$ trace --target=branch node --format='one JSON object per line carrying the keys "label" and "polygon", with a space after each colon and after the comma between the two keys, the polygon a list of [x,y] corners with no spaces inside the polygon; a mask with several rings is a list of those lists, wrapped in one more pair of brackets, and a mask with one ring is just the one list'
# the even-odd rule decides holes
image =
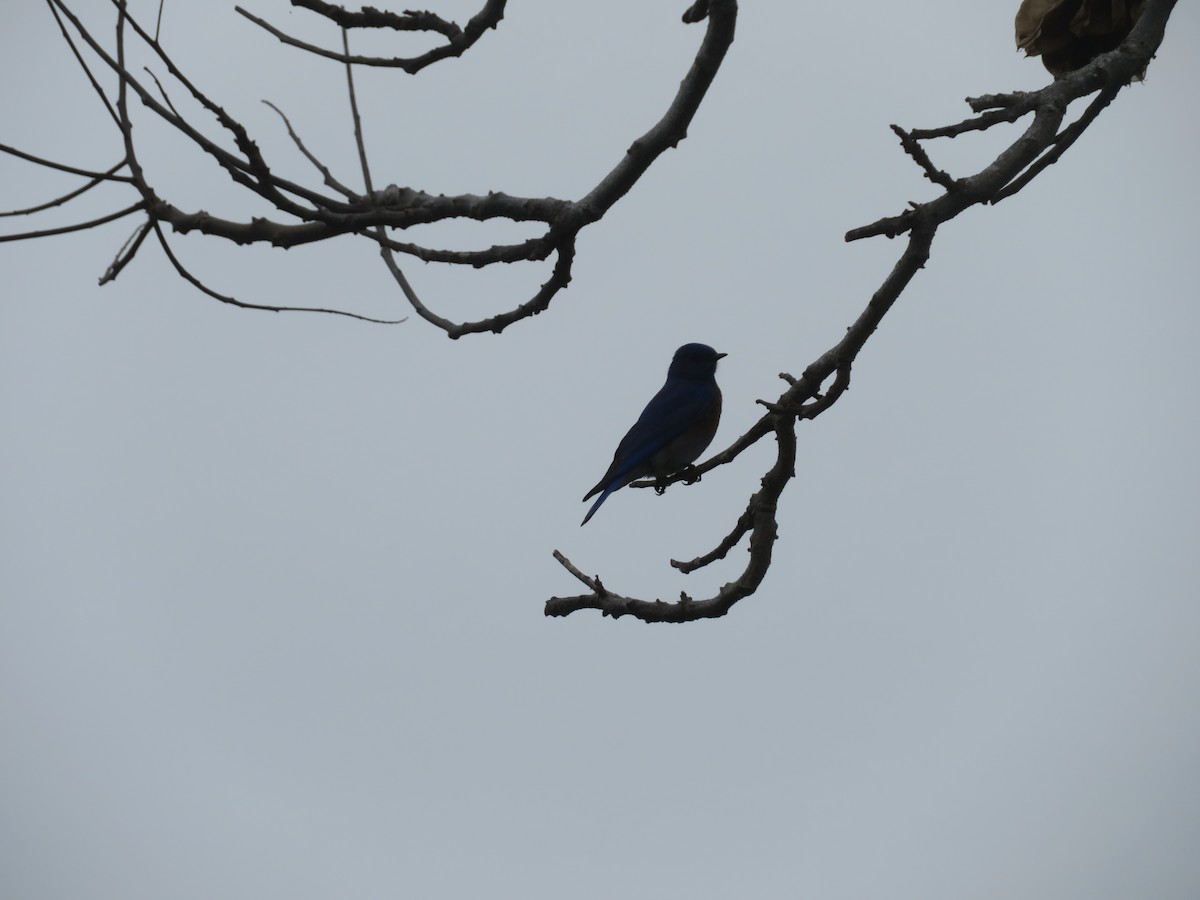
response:
{"label": "branch node", "polygon": [[[941,186],[948,192],[954,192],[960,190],[961,184],[947,173],[934,166],[928,154],[911,133],[894,124],[889,126],[899,138],[903,149],[918,165],[929,180]],[[919,205],[910,201],[910,206],[916,209]]]}

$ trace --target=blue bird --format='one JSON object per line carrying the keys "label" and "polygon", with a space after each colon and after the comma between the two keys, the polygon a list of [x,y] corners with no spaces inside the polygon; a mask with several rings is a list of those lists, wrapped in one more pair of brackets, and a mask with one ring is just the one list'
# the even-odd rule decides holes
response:
{"label": "blue bird", "polygon": [[609,469],[583,500],[599,495],[580,525],[586,524],[609,495],[640,477],[649,476],[663,478],[679,471],[694,462],[713,440],[719,421],[723,398],[714,378],[718,362],[725,355],[704,344],[690,343],[679,348],[674,355],[664,385],[644,409],[637,421],[620,442]]}

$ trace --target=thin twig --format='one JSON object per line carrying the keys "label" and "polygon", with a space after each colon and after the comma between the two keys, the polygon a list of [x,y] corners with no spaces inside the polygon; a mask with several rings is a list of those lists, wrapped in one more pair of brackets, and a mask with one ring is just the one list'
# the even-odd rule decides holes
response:
{"label": "thin twig", "polygon": [[[350,108],[353,122],[353,129],[361,166],[362,173],[367,196],[372,196],[374,192],[363,132],[362,124],[357,101],[353,75],[353,66],[347,62],[345,67]],[[344,26],[341,31],[343,45],[347,56],[349,56],[348,39],[348,31]]]}
{"label": "thin twig", "polygon": [[273,312],[308,312],[335,315],[378,324],[399,324],[407,319],[387,320],[369,317],[339,309],[264,305],[241,301],[231,296],[221,294],[210,288],[187,270],[178,259],[171,248],[158,222],[154,221],[153,227],[161,247],[178,274],[195,287],[211,297],[224,303],[242,308]]}
{"label": "thin twig", "polygon": [[87,37],[80,22],[62,6],[61,0],[47,0],[47,4],[59,27],[61,33],[101,102],[114,122],[120,128],[120,121],[106,93],[95,77],[67,29],[59,13],[60,9],[71,18],[73,25],[81,32],[81,36]]}
{"label": "thin twig", "polygon": [[112,174],[126,164],[124,160],[113,166],[107,172],[98,172],[54,162],[45,158],[34,155],[0,143],[0,151],[34,163],[40,166],[82,176],[100,181],[110,181],[130,184],[134,181],[131,176]]}
{"label": "thin twig", "polygon": [[[166,53],[127,11],[126,0],[110,0],[119,10],[118,57],[115,63],[87,33],[81,34],[95,52],[118,73],[121,92],[128,86],[133,88],[143,103],[190,138],[218,161],[234,180],[268,200],[278,208],[302,219],[310,217],[312,211],[291,201],[282,192],[291,190],[290,183],[273,176],[256,143],[250,138],[246,128],[195,86],[176,66]],[[149,91],[135,79],[124,63],[123,42],[125,24],[158,55],[172,76],[189,91],[195,100],[216,117],[218,121],[232,136],[244,159],[238,159],[209,140],[183,119],[154,100]],[[297,196],[304,196],[308,191],[295,185]],[[67,15],[71,16],[60,0],[55,0]]]}
{"label": "thin twig", "polygon": [[294,130],[287,116],[276,106],[268,100],[260,101],[276,112],[283,121],[290,137],[300,151],[321,174],[327,185],[352,200],[357,199],[357,194],[344,185],[334,177],[330,170],[314,155],[310,152]]}
{"label": "thin twig", "polygon": [[116,279],[125,266],[132,260],[153,226],[153,221],[147,218],[131,235],[122,246],[113,261],[99,281],[99,285],[102,286]]}
{"label": "thin twig", "polygon": [[90,229],[103,225],[144,209],[145,204],[141,201],[119,211],[84,222],[71,225],[48,229],[9,235],[0,235],[0,242],[8,242],[35,239]]}
{"label": "thin twig", "polygon": [[986,130],[996,125],[1014,122],[1028,114],[1029,109],[1013,108],[988,113],[952,125],[929,129],[912,129],[909,133],[914,140],[924,140],[942,137],[952,138],[969,132]]}
{"label": "thin twig", "polygon": [[684,574],[688,574],[725,557],[741,540],[751,529],[754,523],[754,517],[748,507],[741,515],[730,532],[726,536],[713,550],[706,554],[688,561],[671,560],[669,564]]}
{"label": "thin twig", "polygon": [[7,211],[0,211],[0,217],[7,217],[28,215],[58,206],[63,205],[100,184],[114,180],[121,180],[125,181],[129,179],[115,179],[110,177],[118,169],[124,166],[124,160],[110,168],[107,172],[97,175],[81,187],[62,196],[33,207],[19,210]]}
{"label": "thin twig", "polygon": [[183,117],[174,106],[164,87],[151,69],[147,66],[142,68],[146,73],[155,83],[158,88],[163,101],[173,114],[181,120]]}
{"label": "thin twig", "polygon": [[[352,65],[347,62],[345,66],[349,103],[353,122],[353,129],[361,167],[365,190],[368,197],[374,196],[374,192],[369,163],[357,100]],[[434,321],[433,314],[424,307],[394,258],[390,249],[381,245],[380,251],[389,270],[397,282],[405,296],[418,314],[430,321]],[[348,31],[344,26],[341,31],[343,46],[349,56]],[[380,225],[373,229],[380,240],[386,239],[386,230]]]}
{"label": "thin twig", "polygon": [[591,590],[600,595],[605,595],[607,592],[599,578],[590,577],[586,575],[580,570],[563,554],[559,550],[555,549],[552,554],[554,558],[576,578]]}
{"label": "thin twig", "polygon": [[[452,321],[436,314],[423,304],[396,261],[390,248],[381,245],[380,254],[385,264],[413,309],[421,318],[442,329],[452,336],[458,325]],[[377,231],[382,232],[381,226]]]}

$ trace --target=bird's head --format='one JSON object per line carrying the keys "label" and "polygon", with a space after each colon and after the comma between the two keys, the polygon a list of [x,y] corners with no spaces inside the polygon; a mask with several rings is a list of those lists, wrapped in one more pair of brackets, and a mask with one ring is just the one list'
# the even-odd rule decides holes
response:
{"label": "bird's head", "polygon": [[667,375],[692,380],[708,380],[714,376],[719,360],[728,354],[716,352],[711,346],[698,343],[690,343],[682,346],[676,351]]}

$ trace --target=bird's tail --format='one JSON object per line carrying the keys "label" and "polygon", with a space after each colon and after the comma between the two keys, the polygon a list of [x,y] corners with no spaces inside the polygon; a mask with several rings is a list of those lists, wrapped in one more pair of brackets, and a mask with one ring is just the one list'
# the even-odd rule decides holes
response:
{"label": "bird's tail", "polygon": [[600,506],[614,490],[621,486],[620,482],[607,488],[602,492],[590,508],[581,523],[581,527],[588,522]]}

